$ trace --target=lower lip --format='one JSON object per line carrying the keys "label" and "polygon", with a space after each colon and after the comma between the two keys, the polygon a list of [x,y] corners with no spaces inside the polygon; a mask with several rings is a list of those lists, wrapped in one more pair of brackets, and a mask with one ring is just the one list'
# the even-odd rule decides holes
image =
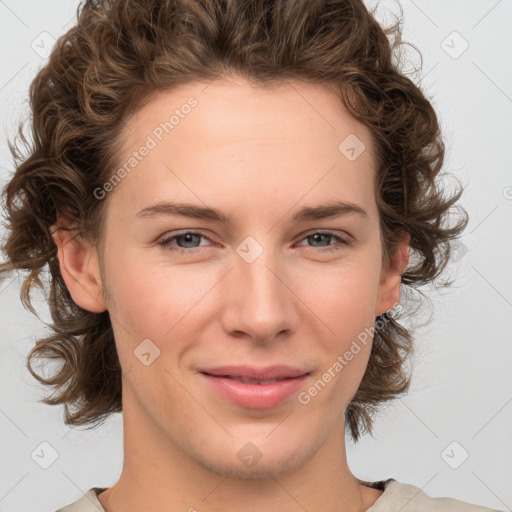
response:
{"label": "lower lip", "polygon": [[299,377],[286,379],[268,384],[247,384],[230,378],[213,376],[202,372],[201,374],[213,389],[223,397],[240,406],[256,409],[263,409],[275,407],[289,398],[300,390],[308,375],[308,373]]}

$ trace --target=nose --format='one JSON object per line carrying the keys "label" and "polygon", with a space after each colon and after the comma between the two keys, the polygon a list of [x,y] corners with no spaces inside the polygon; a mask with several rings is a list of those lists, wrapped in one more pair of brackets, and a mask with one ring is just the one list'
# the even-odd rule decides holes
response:
{"label": "nose", "polygon": [[227,298],[224,304],[221,321],[226,332],[235,337],[246,337],[257,343],[271,342],[277,337],[294,331],[298,325],[297,298],[290,286],[291,277],[284,264],[283,260],[270,249],[266,249],[253,261],[237,254],[234,260],[234,267],[226,278],[226,288]]}

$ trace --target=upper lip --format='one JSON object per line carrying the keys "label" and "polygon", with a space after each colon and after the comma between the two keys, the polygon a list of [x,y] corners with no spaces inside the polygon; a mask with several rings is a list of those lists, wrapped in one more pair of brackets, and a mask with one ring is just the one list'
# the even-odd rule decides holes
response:
{"label": "upper lip", "polygon": [[291,367],[284,365],[277,365],[265,367],[257,367],[241,366],[227,365],[229,366],[224,366],[208,368],[203,368],[198,371],[216,376],[235,377],[261,380],[272,379],[279,379],[299,377],[310,372],[302,368]]}

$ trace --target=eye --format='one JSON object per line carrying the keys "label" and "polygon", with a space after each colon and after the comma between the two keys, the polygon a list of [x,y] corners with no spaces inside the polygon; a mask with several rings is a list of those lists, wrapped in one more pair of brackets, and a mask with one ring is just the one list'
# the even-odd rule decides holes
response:
{"label": "eye", "polygon": [[[167,250],[179,252],[196,252],[186,249],[195,249],[198,247],[193,246],[197,239],[203,238],[211,242],[210,238],[199,232],[189,231],[174,235],[163,239],[157,244]],[[179,241],[183,240],[184,247],[178,245],[178,247],[171,244],[175,241]],[[192,243],[192,247],[188,245]]]}
{"label": "eye", "polygon": [[[195,249],[199,249],[200,245],[196,245],[202,238],[212,242],[209,237],[200,232],[191,231],[187,231],[164,238],[157,244],[167,250],[183,253],[196,253]],[[305,240],[317,242],[322,242],[322,236],[324,240],[334,240],[338,243],[318,246],[309,246],[314,248],[316,247],[320,248],[321,252],[329,252],[342,250],[344,246],[351,246],[352,240],[330,232],[316,231],[303,236],[300,240]],[[176,242],[177,246],[172,243]]]}
{"label": "eye", "polygon": [[[330,252],[342,250],[344,246],[348,246],[352,244],[352,240],[330,232],[318,231],[306,235],[302,240],[308,240],[321,241],[321,238],[328,239],[333,239],[337,241],[335,245],[330,244],[322,247],[327,247],[326,249],[321,249],[321,252]],[[315,246],[317,247],[321,247],[323,246]]]}

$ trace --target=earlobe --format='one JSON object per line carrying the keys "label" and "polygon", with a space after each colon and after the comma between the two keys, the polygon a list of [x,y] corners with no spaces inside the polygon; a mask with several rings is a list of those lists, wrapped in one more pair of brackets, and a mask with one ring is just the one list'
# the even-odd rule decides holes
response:
{"label": "earlobe", "polygon": [[388,269],[383,269],[380,280],[377,306],[375,316],[378,316],[394,308],[399,303],[400,297],[400,291],[401,277],[407,266],[409,261],[409,247],[410,236],[407,232],[400,237],[399,245],[392,256]]}
{"label": "earlobe", "polygon": [[57,255],[61,273],[74,302],[82,308],[95,313],[100,313],[107,309],[103,294],[103,287],[99,265],[97,250],[92,244],[86,242],[80,237],[76,235],[76,231],[67,231],[57,227],[68,227],[68,223],[61,216],[53,229],[53,238],[58,249]]}

